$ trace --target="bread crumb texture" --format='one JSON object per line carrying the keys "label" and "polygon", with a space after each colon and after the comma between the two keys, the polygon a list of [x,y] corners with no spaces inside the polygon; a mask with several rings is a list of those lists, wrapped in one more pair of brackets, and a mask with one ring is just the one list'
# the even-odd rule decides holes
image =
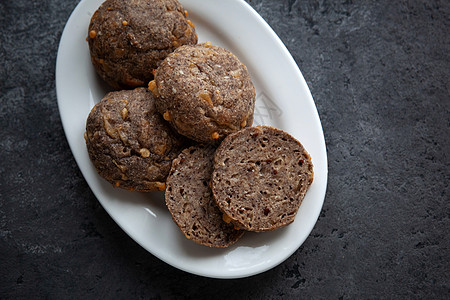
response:
{"label": "bread crumb texture", "polygon": [[251,231],[269,231],[290,224],[294,219],[300,205],[307,191],[313,180],[313,165],[309,155],[300,142],[284,131],[267,126],[259,126],[244,129],[227,137],[217,149],[214,160],[214,169],[212,177],[212,191],[218,207],[239,227]]}
{"label": "bread crumb texture", "polygon": [[173,219],[185,236],[197,243],[211,247],[226,247],[234,243],[243,235],[244,231],[234,229],[233,224],[226,223],[222,218],[222,213],[218,208],[212,196],[209,182],[213,168],[213,158],[215,151],[215,147],[199,145],[188,148],[182,151],[178,157],[174,160],[167,182],[167,187],[165,197],[166,203]]}

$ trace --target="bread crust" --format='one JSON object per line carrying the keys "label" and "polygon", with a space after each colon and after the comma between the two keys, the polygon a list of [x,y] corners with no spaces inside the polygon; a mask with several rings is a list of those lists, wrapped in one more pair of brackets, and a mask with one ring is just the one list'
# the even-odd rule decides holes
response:
{"label": "bread crust", "polygon": [[169,55],[161,64],[155,75],[156,87],[154,91],[157,97],[157,108],[178,132],[198,142],[217,144],[227,135],[244,127],[252,126],[255,101],[255,90],[247,69],[236,56],[226,49],[215,46],[208,42],[192,46],[182,46]]}
{"label": "bread crust", "polygon": [[154,190],[163,190],[165,186],[165,181],[170,169],[172,160],[176,157],[187,144],[187,140],[174,131],[161,117],[156,111],[152,94],[145,88],[135,88],[137,89],[110,92],[97,104],[93,107],[87,119],[85,139],[90,158],[99,175],[115,186],[129,190],[149,191]]}
{"label": "bread crust", "polygon": [[116,89],[132,88],[147,85],[153,78],[152,72],[166,56],[180,46],[186,44],[197,44],[197,36],[192,22],[188,21],[183,6],[176,0],[136,0],[132,1],[114,0],[106,0],[93,15],[89,25],[88,38],[91,60],[96,71],[110,86]]}

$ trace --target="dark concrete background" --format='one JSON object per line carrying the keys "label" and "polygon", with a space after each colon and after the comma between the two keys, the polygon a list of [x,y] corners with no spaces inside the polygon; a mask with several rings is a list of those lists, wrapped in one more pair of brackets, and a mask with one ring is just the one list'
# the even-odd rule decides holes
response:
{"label": "dark concrete background", "polygon": [[59,117],[55,91],[55,64],[59,40],[65,23],[78,0],[50,0],[34,1],[0,1],[0,175],[0,299],[48,298],[53,299],[71,298],[88,299],[111,298],[179,299],[183,298],[274,299],[322,298],[326,299],[403,298],[450,299],[450,157],[450,1],[370,1],[254,0],[248,1],[273,28],[291,52],[309,85],[320,115],[326,139],[329,162],[329,183],[323,210],[313,231],[302,247],[282,264],[263,274],[240,280],[215,280],[191,275],[170,267],[141,248],[116,225],[99,204],[83,178],[70,152]]}

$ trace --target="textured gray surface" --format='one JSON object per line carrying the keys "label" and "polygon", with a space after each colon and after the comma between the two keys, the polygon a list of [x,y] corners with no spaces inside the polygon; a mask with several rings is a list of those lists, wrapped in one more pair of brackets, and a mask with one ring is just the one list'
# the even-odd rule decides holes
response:
{"label": "textured gray surface", "polygon": [[289,49],[303,73],[317,105],[326,137],[329,162],[329,183],[324,206],[318,222],[304,245],[282,264],[267,272],[250,278],[235,280],[214,280],[191,275],[170,267],[143,250],[116,225],[99,204],[83,178],[70,152],[60,121],[56,100],[54,71],[58,44],[64,25],[78,1],[34,0],[0,1],[0,175],[0,298],[151,298],[155,299],[198,298],[296,299],[301,298],[350,299],[359,298],[450,298],[450,157],[450,18],[450,3],[446,1],[333,1],[254,0],[249,2],[274,29]]}

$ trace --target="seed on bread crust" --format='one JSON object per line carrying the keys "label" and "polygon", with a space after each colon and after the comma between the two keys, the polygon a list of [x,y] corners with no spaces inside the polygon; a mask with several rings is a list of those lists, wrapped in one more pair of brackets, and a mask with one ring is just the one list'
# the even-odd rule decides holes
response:
{"label": "seed on bread crust", "polygon": [[166,203],[173,219],[185,236],[197,243],[211,247],[226,247],[234,243],[243,235],[244,231],[235,229],[233,224],[229,224],[222,220],[222,213],[217,207],[212,197],[211,189],[208,184],[213,168],[213,158],[215,150],[214,146],[205,146],[199,145],[183,150],[180,154],[173,162],[171,170],[167,180],[167,187],[165,197]]}
{"label": "seed on bread crust", "polygon": [[148,191],[165,189],[164,183],[171,166],[171,162],[181,151],[185,146],[186,139],[174,131],[162,118],[155,108],[152,93],[145,88],[137,88],[133,90],[125,90],[108,93],[92,110],[87,118],[85,138],[90,159],[100,175],[115,186],[130,190]]}
{"label": "seed on bread crust", "polygon": [[136,1],[106,0],[93,15],[90,22],[88,32],[88,41],[92,62],[97,73],[111,86],[116,89],[133,88],[139,86],[145,86],[153,77],[152,70],[157,68],[159,64],[165,57],[179,46],[187,44],[192,45],[196,44],[198,39],[192,22],[186,18],[185,11],[178,0],[142,0]]}
{"label": "seed on bread crust", "polygon": [[205,143],[218,144],[225,136],[246,126],[252,126],[255,101],[255,90],[247,69],[236,56],[226,49],[215,46],[208,42],[192,46],[188,45],[182,46],[167,56],[155,73],[155,84],[152,83],[150,89],[159,91],[156,99],[158,111],[162,114],[170,113],[171,118],[170,123],[178,132],[198,142]]}
{"label": "seed on bread crust", "polygon": [[303,147],[300,142],[284,131],[267,126],[257,126],[243,129],[226,137],[217,149],[214,160],[214,170],[211,178],[213,195],[219,208],[227,217],[233,223],[239,227],[251,231],[269,231],[290,224],[294,219],[300,205],[307,191],[313,180],[313,167],[310,156]]}

